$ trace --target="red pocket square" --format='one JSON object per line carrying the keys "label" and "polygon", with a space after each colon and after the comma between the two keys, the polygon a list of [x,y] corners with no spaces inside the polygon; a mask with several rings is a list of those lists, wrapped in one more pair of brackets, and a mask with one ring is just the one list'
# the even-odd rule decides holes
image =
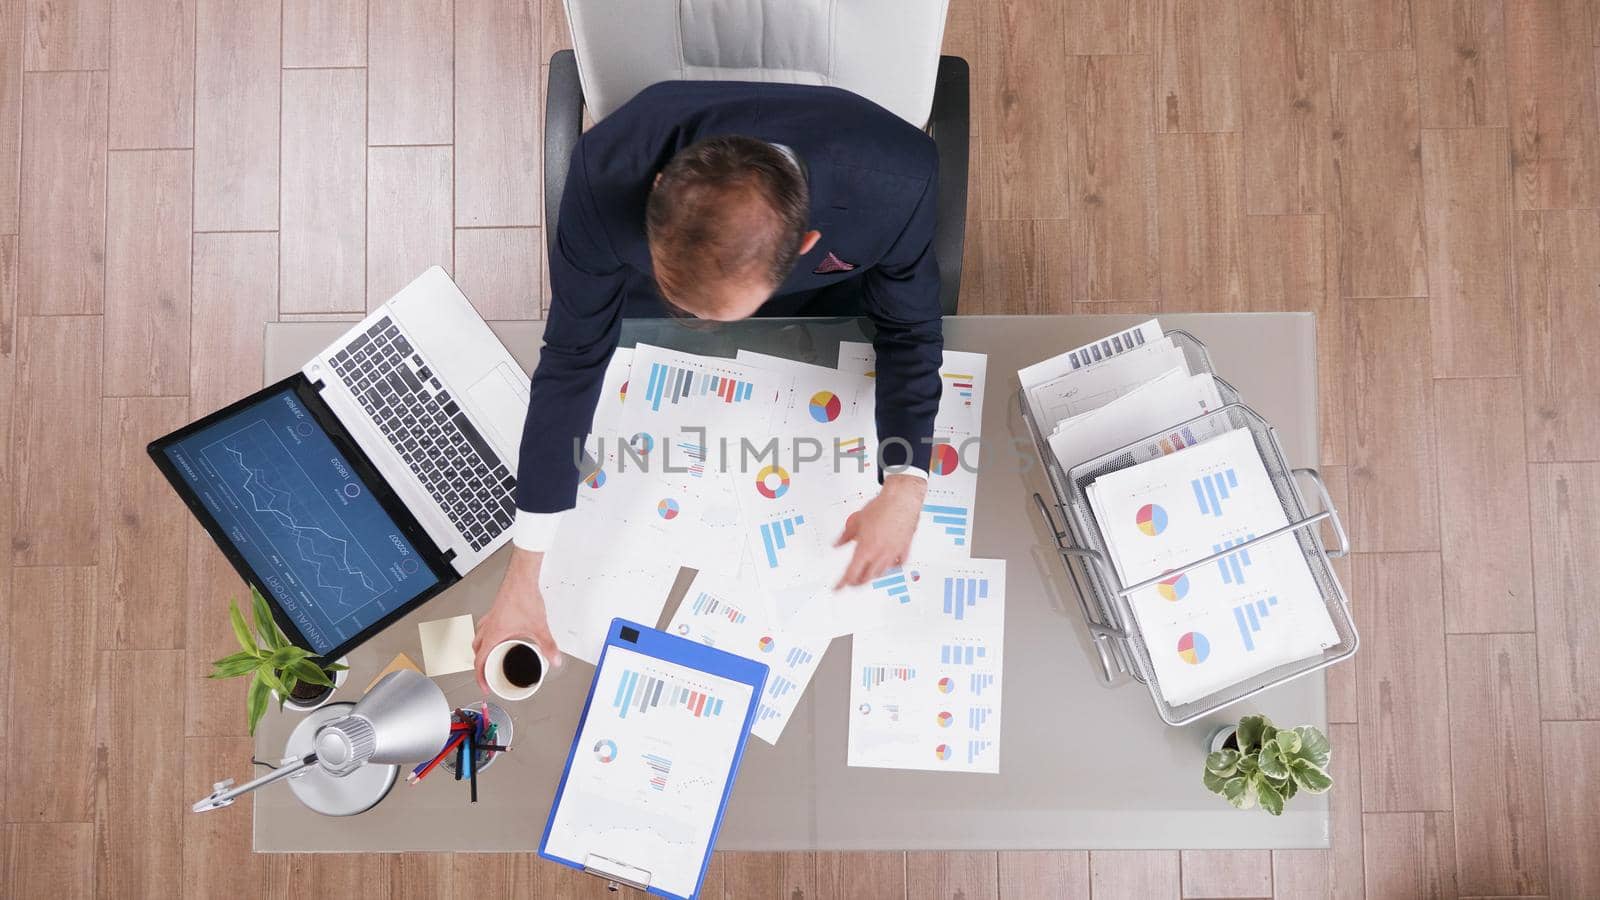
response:
{"label": "red pocket square", "polygon": [[822,262],[813,270],[813,274],[828,274],[851,271],[856,268],[855,264],[844,261],[839,258],[832,252],[828,252]]}

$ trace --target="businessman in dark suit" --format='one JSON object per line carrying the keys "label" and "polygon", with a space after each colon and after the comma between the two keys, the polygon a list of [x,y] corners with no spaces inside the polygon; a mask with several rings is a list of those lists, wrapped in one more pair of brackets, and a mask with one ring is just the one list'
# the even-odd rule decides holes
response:
{"label": "businessman in dark suit", "polygon": [[839,543],[856,542],[852,559],[838,584],[862,584],[903,559],[909,548],[924,497],[932,431],[941,392],[942,337],[939,278],[933,250],[937,184],[935,145],[923,132],[860,96],[831,87],[698,81],[652,85],[581,137],[571,160],[549,272],[553,296],[522,439],[513,558],[494,606],[480,622],[476,644],[480,684],[484,657],[495,644],[513,637],[533,640],[553,662],[560,658],[545,619],[538,572],[563,510],[573,507],[579,478],[572,450],[589,432],[605,369],[618,341],[621,318],[681,313],[713,321],[734,321],[756,315],[866,314],[875,324],[877,419],[883,476],[881,493],[848,519]]}

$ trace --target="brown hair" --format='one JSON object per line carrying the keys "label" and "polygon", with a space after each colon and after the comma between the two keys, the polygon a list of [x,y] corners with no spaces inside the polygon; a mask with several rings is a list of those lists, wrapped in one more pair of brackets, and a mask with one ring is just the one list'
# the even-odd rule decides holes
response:
{"label": "brown hair", "polygon": [[753,138],[729,135],[705,139],[678,151],[663,169],[647,200],[646,229],[657,281],[663,298],[673,305],[682,301],[692,269],[709,270],[715,279],[734,277],[762,277],[776,289],[790,275],[809,221],[809,190],[799,166],[774,146]]}

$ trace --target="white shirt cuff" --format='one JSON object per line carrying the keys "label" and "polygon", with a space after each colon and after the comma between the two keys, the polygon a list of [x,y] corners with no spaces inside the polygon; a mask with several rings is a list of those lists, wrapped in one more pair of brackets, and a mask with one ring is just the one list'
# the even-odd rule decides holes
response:
{"label": "white shirt cuff", "polygon": [[891,475],[908,475],[917,477],[924,481],[929,480],[929,473],[924,469],[908,466],[885,473]]}
{"label": "white shirt cuff", "polygon": [[520,549],[536,552],[548,552],[552,545],[564,512],[546,513],[534,513],[519,509],[516,514],[512,529],[512,543]]}

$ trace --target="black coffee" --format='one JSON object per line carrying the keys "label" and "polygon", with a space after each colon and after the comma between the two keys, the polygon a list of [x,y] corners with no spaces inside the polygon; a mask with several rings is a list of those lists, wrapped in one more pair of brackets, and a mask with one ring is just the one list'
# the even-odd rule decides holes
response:
{"label": "black coffee", "polygon": [[502,666],[504,675],[509,682],[520,688],[525,688],[538,683],[542,675],[542,663],[537,653],[526,645],[518,644],[510,648],[503,658]]}

